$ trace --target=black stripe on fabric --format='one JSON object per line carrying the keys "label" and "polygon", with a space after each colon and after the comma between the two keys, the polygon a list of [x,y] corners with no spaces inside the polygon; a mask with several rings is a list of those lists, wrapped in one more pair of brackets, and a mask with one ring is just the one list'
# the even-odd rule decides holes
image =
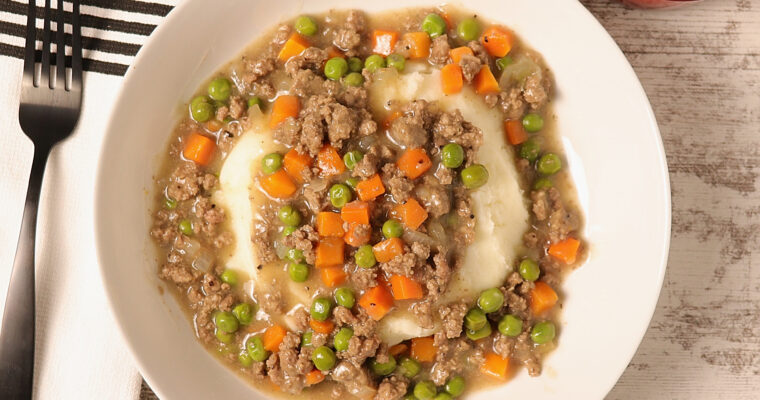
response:
{"label": "black stripe on fabric", "polygon": [[[141,46],[137,44],[127,43],[90,37],[82,36],[82,44],[84,49],[101,51],[109,53],[131,56],[136,55]],[[25,38],[26,32],[26,26],[2,21],[0,21],[0,33]],[[41,41],[43,36],[43,30],[37,28],[36,33],[37,40]],[[67,45],[71,46],[71,34],[65,34],[65,41]]]}
{"label": "black stripe on fabric", "polygon": [[[103,30],[114,31],[149,36],[156,27],[155,25],[147,24],[136,22],[118,20],[85,14],[80,14],[80,22],[82,26]],[[14,14],[23,15],[27,15],[27,5],[19,2],[7,0],[0,0],[0,10]],[[71,25],[71,12],[64,12],[64,21]],[[44,15],[44,7],[37,7],[37,15],[40,16]]]}
{"label": "black stripe on fabric", "polygon": [[[122,76],[126,73],[128,66],[123,64],[106,62],[87,58],[83,58],[83,67],[85,71],[95,72],[104,74]],[[0,43],[0,56],[8,56],[19,59],[24,59],[24,48],[10,45],[5,43]],[[38,59],[42,53],[38,51]]]}
{"label": "black stripe on fabric", "polygon": [[81,4],[84,5],[93,6],[101,8],[113,9],[144,14],[155,15],[164,17],[171,11],[173,7],[168,5],[131,0],[81,0]]}

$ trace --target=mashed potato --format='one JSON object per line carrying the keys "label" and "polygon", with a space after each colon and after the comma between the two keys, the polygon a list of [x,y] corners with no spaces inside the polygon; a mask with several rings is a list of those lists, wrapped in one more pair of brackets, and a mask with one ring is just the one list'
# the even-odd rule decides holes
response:
{"label": "mashed potato", "polygon": [[[483,131],[484,143],[478,154],[479,160],[489,171],[490,179],[486,185],[472,193],[473,207],[477,219],[475,241],[467,250],[463,265],[453,276],[448,290],[442,301],[446,302],[462,299],[472,299],[481,291],[501,284],[512,269],[522,245],[521,237],[528,228],[527,202],[519,186],[511,151],[507,147],[503,132],[503,121],[499,112],[487,107],[481,98],[468,88],[453,96],[441,96],[438,70],[411,65],[405,73],[399,75],[392,69],[386,69],[377,74],[370,90],[370,99],[374,108],[380,110],[391,98],[405,102],[415,99],[438,101],[445,110],[459,109],[464,117]],[[254,124],[253,128],[243,134],[225,161],[220,174],[220,188],[213,199],[223,206],[228,216],[231,230],[236,239],[226,264],[228,268],[241,269],[251,277],[254,285],[267,285],[267,282],[258,282],[258,261],[251,242],[254,220],[259,217],[256,212],[257,202],[264,197],[255,187],[254,177],[262,156],[278,148],[265,124]],[[430,335],[435,329],[422,329],[418,325],[415,317],[406,311],[396,310],[388,314],[378,326],[382,340],[392,344],[414,337]],[[310,295],[299,285],[286,285],[298,299],[308,304]]]}

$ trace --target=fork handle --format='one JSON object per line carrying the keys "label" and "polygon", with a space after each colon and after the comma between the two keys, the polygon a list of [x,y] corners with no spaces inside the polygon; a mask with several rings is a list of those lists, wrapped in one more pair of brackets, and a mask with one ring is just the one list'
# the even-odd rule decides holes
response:
{"label": "fork handle", "polygon": [[37,213],[42,179],[49,149],[36,148],[31,171],[20,233],[7,295],[0,334],[0,392],[4,393],[3,398],[10,399],[31,399],[33,390],[34,353],[35,337],[35,242]]}

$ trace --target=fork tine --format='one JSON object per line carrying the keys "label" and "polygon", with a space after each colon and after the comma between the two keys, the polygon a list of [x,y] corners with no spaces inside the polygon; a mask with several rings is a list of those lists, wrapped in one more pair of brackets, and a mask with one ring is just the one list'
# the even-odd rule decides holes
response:
{"label": "fork tine", "polygon": [[[64,10],[64,0],[57,0],[57,16],[56,39],[57,46],[56,53],[56,65],[57,69],[56,80],[56,85],[62,84],[65,89],[66,76],[65,53],[65,33]],[[51,89],[53,86],[51,83]]]}
{"label": "fork tine", "polygon": [[23,85],[29,87],[34,86],[35,68],[36,38],[36,7],[35,0],[28,0],[27,22],[26,41],[25,47]]}
{"label": "fork tine", "polygon": [[[48,85],[52,90],[53,86],[53,75],[50,67],[51,49],[51,32],[50,21],[52,17],[52,13],[50,7],[50,0],[45,0],[44,25],[42,51],[42,57],[41,59],[42,65],[39,83],[42,83],[47,77]],[[36,0],[29,0],[32,4]]]}
{"label": "fork tine", "polygon": [[79,10],[79,0],[73,0],[72,17],[72,73],[71,90],[81,91],[82,85],[82,75],[83,71],[82,60],[82,47],[81,30]]}

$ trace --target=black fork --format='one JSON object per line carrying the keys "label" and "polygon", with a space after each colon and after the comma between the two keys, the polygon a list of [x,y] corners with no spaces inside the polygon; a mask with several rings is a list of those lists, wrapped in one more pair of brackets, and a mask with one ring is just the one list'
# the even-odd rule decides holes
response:
{"label": "black fork", "polygon": [[[21,128],[34,144],[34,155],[19,239],[9,286],[0,334],[0,391],[5,399],[31,399],[33,387],[35,320],[35,286],[34,273],[35,233],[39,195],[46,162],[52,146],[70,135],[80,115],[82,92],[82,50],[79,14],[79,0],[72,0],[71,37],[71,56],[67,58],[65,50],[64,0],[57,0],[57,9],[51,9],[51,0],[45,0],[44,22],[40,73],[37,77],[36,46],[36,18],[37,8],[34,0],[29,0],[24,67],[20,96],[19,119]],[[55,12],[56,27],[55,38],[56,48],[54,60],[51,51],[51,21]],[[66,58],[70,59],[70,68],[67,68]]]}

